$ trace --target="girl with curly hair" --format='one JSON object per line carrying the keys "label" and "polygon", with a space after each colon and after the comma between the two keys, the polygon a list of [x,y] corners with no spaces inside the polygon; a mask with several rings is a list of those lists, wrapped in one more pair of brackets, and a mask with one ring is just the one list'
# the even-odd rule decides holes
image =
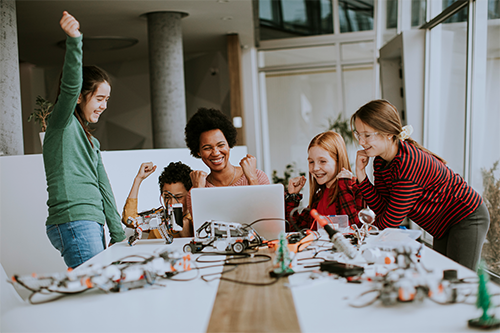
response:
{"label": "girl with curly hair", "polygon": [[[183,229],[172,236],[177,237],[192,237],[194,236],[192,219],[187,207],[187,195],[192,186],[190,175],[192,170],[189,166],[180,162],[172,162],[166,167],[165,167],[158,180],[160,192],[165,206],[167,206],[171,203],[181,203],[183,206]],[[129,218],[135,218],[139,216],[137,209],[138,203],[138,195],[140,187],[143,181],[156,171],[157,166],[150,162],[146,162],[141,164],[140,168],[135,178],[128,197],[124,206],[122,217],[122,223],[131,228],[137,227],[129,222]],[[158,230],[155,229],[149,232],[148,239],[156,239],[162,238]]]}

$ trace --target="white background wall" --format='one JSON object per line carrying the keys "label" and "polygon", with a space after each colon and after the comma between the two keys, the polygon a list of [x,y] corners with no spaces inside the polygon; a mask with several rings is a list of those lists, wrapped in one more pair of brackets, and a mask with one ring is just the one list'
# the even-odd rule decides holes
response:
{"label": "white background wall", "polygon": [[[46,235],[45,228],[45,223],[47,215],[47,196],[45,175],[42,156],[38,154],[19,156],[6,156],[0,157],[0,261],[9,277],[15,274],[48,273],[64,271],[66,267],[60,253],[52,247]],[[124,204],[141,163],[151,161],[158,166],[156,172],[143,182],[140,190],[138,207],[140,211],[160,206],[159,198],[158,177],[165,166],[172,162],[181,161],[195,169],[209,171],[202,161],[191,156],[188,149],[158,149],[156,150],[142,150],[102,152],[102,156],[115,197],[118,210],[121,215]],[[236,166],[247,151],[246,147],[242,146],[231,149],[230,162]]]}

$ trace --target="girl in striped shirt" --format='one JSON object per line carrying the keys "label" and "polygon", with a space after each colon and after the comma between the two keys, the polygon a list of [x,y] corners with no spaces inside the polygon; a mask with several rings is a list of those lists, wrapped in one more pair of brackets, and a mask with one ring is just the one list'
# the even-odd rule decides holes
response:
{"label": "girl in striped shirt", "polygon": [[[411,126],[403,128],[396,108],[386,100],[374,100],[361,107],[351,118],[351,127],[355,128],[354,134],[363,149],[357,152],[356,167],[356,174],[360,190],[369,206],[377,215],[374,225],[382,229],[388,227],[398,227],[406,216],[420,226],[434,237],[433,248],[444,255],[471,269],[476,268],[489,225],[489,213],[480,195],[465,182],[463,178],[447,167],[444,160],[426,149],[410,138]],[[375,157],[373,164],[374,174],[373,186],[366,176],[365,168],[370,157]]]}

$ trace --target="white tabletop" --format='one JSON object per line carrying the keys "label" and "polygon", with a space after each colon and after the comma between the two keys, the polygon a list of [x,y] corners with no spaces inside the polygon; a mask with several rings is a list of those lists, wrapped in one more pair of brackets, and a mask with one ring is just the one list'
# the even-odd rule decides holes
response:
{"label": "white tabletop", "polygon": [[[356,297],[364,291],[373,290],[373,285],[369,283],[357,284],[347,283],[345,279],[336,279],[332,277],[320,278],[314,281],[308,280],[308,273],[293,275],[289,277],[294,301],[302,332],[324,332],[328,331],[345,332],[427,332],[471,332],[466,321],[480,316],[482,312],[473,305],[467,304],[458,304],[440,305],[426,298],[422,301],[414,301],[406,303],[399,302],[392,306],[383,306],[380,299],[371,305],[361,308],[350,307],[349,303],[356,303],[363,304]],[[477,274],[470,270],[445,257],[431,249],[424,247],[421,261],[427,269],[434,271],[429,274],[429,279],[441,279],[443,270],[457,270],[459,279],[466,278],[477,279]],[[500,291],[499,286],[489,282],[488,287],[491,293]],[[474,295],[477,290],[477,283],[472,283],[465,289],[472,289]],[[467,299],[468,303],[475,302],[476,298],[472,296]],[[494,303],[498,304],[500,298],[496,297]],[[500,313],[496,310],[498,318]],[[354,260],[360,260],[359,256]]]}
{"label": "white tabletop", "polygon": [[[218,279],[207,283],[199,278],[188,282],[167,281],[161,282],[167,287],[154,287],[137,289],[118,293],[105,293],[101,291],[93,291],[60,299],[46,304],[32,305],[26,302],[3,313],[1,319],[1,332],[8,332],[206,332],[218,288]],[[467,326],[467,320],[480,316],[481,312],[473,305],[461,304],[439,305],[427,299],[422,302],[397,303],[393,306],[384,306],[378,301],[371,305],[363,308],[356,308],[348,306],[354,297],[371,288],[367,283],[359,284],[351,284],[342,279],[336,279],[332,276],[311,280],[308,273],[291,275],[289,279],[297,314],[302,332],[324,332],[328,331],[345,332],[457,332],[471,331]],[[124,243],[117,244],[90,260],[84,266],[96,263],[107,264],[133,254],[146,255],[165,249],[181,249],[187,239],[176,239],[172,245],[164,245],[162,240],[140,240],[136,246],[131,247]],[[475,273],[427,248],[423,252],[422,261],[428,269],[433,269],[437,277],[442,276],[443,269],[457,269],[459,278],[476,277]],[[490,283],[490,292],[498,292],[500,288]],[[220,268],[210,268],[211,272],[220,272]],[[209,269],[205,269],[203,274],[209,273]],[[471,297],[471,303],[476,299]]]}
{"label": "white tabletop", "polygon": [[[184,282],[166,280],[159,282],[167,287],[154,287],[137,289],[116,293],[106,293],[102,291],[90,291],[82,294],[69,296],[49,303],[34,305],[27,303],[9,310],[2,314],[1,321],[1,332],[164,332],[204,332],[208,324],[213,304],[218,288],[218,280],[206,282],[198,278],[192,281]],[[132,247],[123,242],[112,246],[87,262],[82,267],[96,263],[107,264],[133,254],[148,256],[152,253],[166,249],[182,249],[182,245],[186,243],[188,239],[174,239],[174,243],[165,245],[163,240],[142,240]],[[179,274],[178,279],[192,277],[196,272]],[[203,269],[203,274],[222,270],[219,268]]]}

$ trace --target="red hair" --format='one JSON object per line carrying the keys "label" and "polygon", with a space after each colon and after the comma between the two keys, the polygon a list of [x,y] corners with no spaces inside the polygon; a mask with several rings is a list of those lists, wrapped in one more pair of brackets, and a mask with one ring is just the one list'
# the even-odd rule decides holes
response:
{"label": "red hair", "polygon": [[[311,141],[308,147],[308,151],[313,147],[317,146],[328,152],[335,162],[336,166],[336,173],[334,177],[336,177],[340,171],[344,168],[351,171],[349,160],[345,143],[341,135],[333,131],[328,131],[316,135]],[[320,188],[325,187],[318,184],[314,177],[309,173],[310,190],[309,207],[313,207],[313,203],[316,199],[316,194]],[[329,206],[335,201],[339,191],[338,182],[335,182],[332,189],[329,194]]]}

